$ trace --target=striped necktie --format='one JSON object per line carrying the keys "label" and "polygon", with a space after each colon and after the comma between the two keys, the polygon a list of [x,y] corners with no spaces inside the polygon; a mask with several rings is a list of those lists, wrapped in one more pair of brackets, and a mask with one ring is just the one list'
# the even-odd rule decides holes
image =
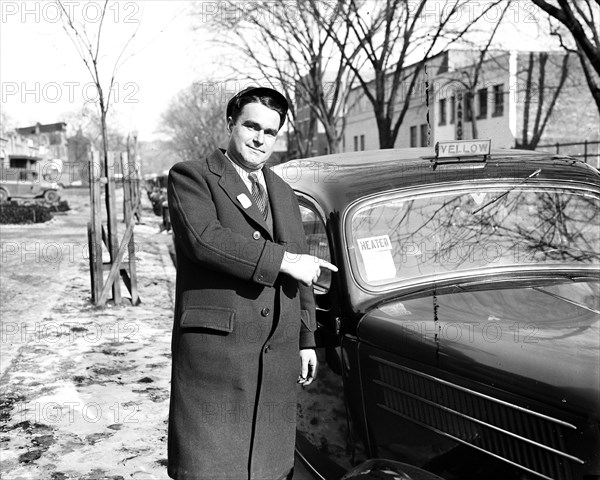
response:
{"label": "striped necktie", "polygon": [[262,214],[265,220],[267,219],[269,206],[267,195],[266,191],[260,183],[256,174],[257,173],[250,173],[248,176],[252,184],[251,194],[254,200]]}

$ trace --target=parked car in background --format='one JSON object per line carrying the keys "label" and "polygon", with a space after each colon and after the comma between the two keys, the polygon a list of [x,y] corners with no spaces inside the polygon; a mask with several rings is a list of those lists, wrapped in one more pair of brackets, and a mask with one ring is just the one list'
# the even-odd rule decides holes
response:
{"label": "parked car in background", "polygon": [[58,183],[46,180],[45,178],[40,178],[38,172],[34,170],[24,169],[11,169],[10,174],[3,170],[0,180],[0,202],[20,198],[39,198],[44,200],[49,203],[57,203],[60,199],[60,195],[59,191],[61,187]]}
{"label": "parked car in background", "polygon": [[[317,380],[299,393],[297,454],[316,478],[426,478],[498,480],[591,480],[600,478],[600,172],[580,161],[557,155],[527,151],[489,149],[489,141],[451,142],[430,148],[354,152],[285,163],[273,169],[296,190],[311,253],[335,263],[340,270],[335,275],[324,269],[314,289],[317,306],[317,352],[321,361]],[[378,474],[373,473],[373,462],[381,467]],[[382,476],[387,461],[389,477]]]}
{"label": "parked car in background", "polygon": [[144,176],[144,185],[149,199],[152,204],[154,214],[163,218],[163,222],[160,230],[167,232],[171,231],[171,226],[167,200],[167,191],[168,169],[161,174],[148,174]]}

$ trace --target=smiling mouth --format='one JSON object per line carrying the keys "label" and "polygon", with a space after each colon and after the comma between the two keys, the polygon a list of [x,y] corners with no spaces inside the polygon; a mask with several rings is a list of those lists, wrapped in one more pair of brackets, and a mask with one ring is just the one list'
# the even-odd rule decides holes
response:
{"label": "smiling mouth", "polygon": [[264,151],[251,147],[249,147],[252,151],[263,154],[265,153]]}

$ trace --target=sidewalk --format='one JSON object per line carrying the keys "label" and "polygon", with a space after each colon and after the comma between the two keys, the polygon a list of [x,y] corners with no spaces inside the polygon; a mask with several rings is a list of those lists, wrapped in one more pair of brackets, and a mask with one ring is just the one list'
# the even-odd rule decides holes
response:
{"label": "sidewalk", "polygon": [[[90,284],[87,260],[81,255],[59,274],[60,286],[49,297],[44,282],[29,281],[43,307],[43,318],[28,320],[26,311],[19,315],[9,308],[9,319],[3,311],[2,346],[13,352],[2,367],[0,409],[1,424],[0,429],[0,471],[4,480],[121,479],[166,480],[166,445],[170,371],[170,346],[175,273],[168,251],[170,236],[158,233],[161,220],[145,208],[142,224],[136,226],[134,232],[137,255],[138,289],[142,303],[137,307],[125,306],[96,309],[90,303]],[[58,236],[62,224],[60,219],[51,226],[43,227],[31,226],[19,227],[18,234],[27,239],[29,231],[41,236],[42,228],[51,229]],[[13,265],[3,260],[3,268],[24,269],[31,267],[18,262]],[[7,282],[23,272],[5,270],[2,275]]]}

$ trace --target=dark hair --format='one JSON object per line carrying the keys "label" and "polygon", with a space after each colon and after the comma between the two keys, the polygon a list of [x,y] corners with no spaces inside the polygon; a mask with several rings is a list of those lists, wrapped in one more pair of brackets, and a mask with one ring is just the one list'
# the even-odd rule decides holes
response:
{"label": "dark hair", "polygon": [[277,112],[280,117],[279,129],[284,124],[288,108],[288,103],[284,96],[275,90],[268,88],[263,88],[251,87],[241,91],[237,94],[228,102],[227,109],[227,117],[231,117],[234,122],[236,122],[244,106],[251,103],[259,103]]}

